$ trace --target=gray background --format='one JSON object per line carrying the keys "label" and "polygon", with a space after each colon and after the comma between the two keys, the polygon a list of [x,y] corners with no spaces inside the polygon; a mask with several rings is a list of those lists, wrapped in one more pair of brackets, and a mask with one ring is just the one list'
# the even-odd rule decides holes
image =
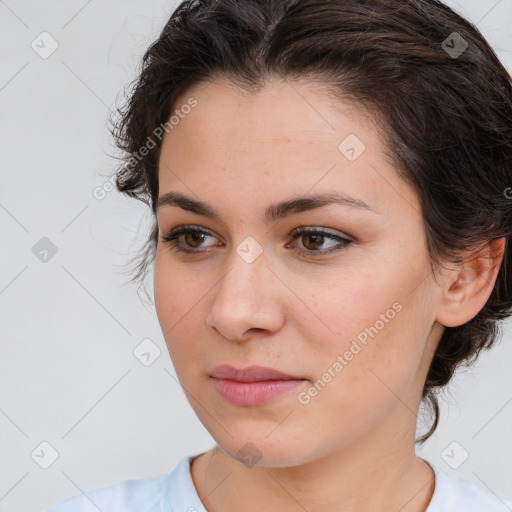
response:
{"label": "gray background", "polygon": [[[2,113],[0,131],[1,164],[0,215],[2,241],[0,284],[1,346],[0,385],[0,512],[37,512],[78,493],[129,479],[146,478],[169,472],[182,457],[208,450],[214,442],[193,412],[176,379],[153,306],[141,302],[133,285],[127,284],[126,262],[144,239],[150,216],[144,206],[111,190],[101,201],[93,196],[94,188],[103,186],[116,164],[105,120],[113,103],[122,101],[122,90],[133,77],[145,49],[155,38],[177,3],[160,0],[18,1],[0,1],[0,100]],[[467,478],[510,498],[512,494],[512,342],[511,322],[506,321],[503,342],[482,357],[474,368],[456,376],[442,402],[442,421],[434,437],[417,453],[451,474]],[[447,2],[477,24],[508,68],[512,70],[512,0],[464,1],[464,7],[457,2]],[[162,351],[150,366],[143,365],[132,352],[147,337]],[[30,45],[46,30],[58,44],[56,52],[43,59]],[[31,250],[45,236],[58,248],[45,264]],[[59,456],[46,470],[40,466],[51,463],[51,449],[41,443],[48,442]],[[39,52],[51,49],[49,38]],[[461,465],[465,450],[470,455]]]}

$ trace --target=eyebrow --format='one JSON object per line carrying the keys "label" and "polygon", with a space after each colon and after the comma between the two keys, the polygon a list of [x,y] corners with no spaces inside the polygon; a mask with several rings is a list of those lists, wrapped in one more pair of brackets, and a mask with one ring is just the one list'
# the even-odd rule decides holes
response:
{"label": "eyebrow", "polygon": [[[346,195],[342,193],[323,193],[289,199],[269,206],[265,211],[263,215],[263,222],[270,223],[282,219],[292,214],[307,211],[331,204],[337,204],[371,212],[377,214],[379,213],[366,203],[360,199]],[[193,199],[177,192],[168,192],[158,198],[155,211],[165,206],[176,206],[188,211],[222,222],[221,216],[209,205],[201,201]]]}

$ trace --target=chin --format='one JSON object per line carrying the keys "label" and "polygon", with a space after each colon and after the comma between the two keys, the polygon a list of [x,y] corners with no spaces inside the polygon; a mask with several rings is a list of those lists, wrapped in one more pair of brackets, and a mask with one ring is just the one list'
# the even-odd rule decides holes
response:
{"label": "chin", "polygon": [[245,435],[238,437],[235,435],[222,445],[218,441],[217,443],[220,449],[231,458],[248,467],[275,468],[299,465],[308,461],[304,458],[307,457],[296,445],[287,445],[275,439],[271,439],[267,432],[257,435],[248,435],[246,430]]}

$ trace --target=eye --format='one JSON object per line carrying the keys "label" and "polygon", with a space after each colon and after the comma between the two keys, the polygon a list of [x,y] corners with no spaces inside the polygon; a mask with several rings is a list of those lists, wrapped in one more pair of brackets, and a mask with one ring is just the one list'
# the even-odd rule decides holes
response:
{"label": "eye", "polygon": [[[302,226],[292,232],[290,235],[294,239],[300,239],[304,249],[293,249],[292,252],[299,253],[308,256],[317,257],[346,249],[354,241],[342,236],[331,233],[322,229]],[[208,252],[200,247],[207,237],[215,238],[207,231],[194,226],[186,225],[177,227],[166,235],[162,237],[162,241],[169,244],[173,250],[184,253],[193,254]],[[329,248],[322,250],[322,246],[328,241],[338,242]],[[182,236],[185,244],[179,241]],[[218,244],[213,244],[209,246],[220,245]]]}
{"label": "eye", "polygon": [[[307,250],[294,250],[294,252],[307,253],[307,256],[320,256],[346,249],[354,241],[345,237],[331,233],[322,229],[301,226],[292,232],[291,235],[294,239],[300,239],[302,244]],[[322,247],[327,239],[338,243],[325,250],[321,250],[321,245]]]}
{"label": "eye", "polygon": [[[203,250],[193,250],[204,241],[205,237],[211,236],[210,233],[202,229],[193,226],[185,225],[176,228],[166,235],[162,237],[163,242],[169,243],[172,249],[179,252],[190,253],[195,253],[206,252]],[[184,248],[179,242],[179,240],[183,235],[189,248]]]}

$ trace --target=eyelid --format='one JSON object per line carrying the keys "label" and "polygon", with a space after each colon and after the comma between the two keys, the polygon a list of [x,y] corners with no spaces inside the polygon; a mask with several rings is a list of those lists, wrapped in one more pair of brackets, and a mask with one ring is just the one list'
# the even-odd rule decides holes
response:
{"label": "eyelid", "polygon": [[[318,234],[339,243],[333,248],[321,250],[291,249],[291,252],[299,254],[308,257],[320,257],[341,252],[346,249],[350,245],[357,242],[352,237],[341,234],[331,233],[329,228],[301,225],[290,232],[289,236],[294,240],[305,234]],[[162,236],[162,242],[170,244],[170,248],[178,252],[191,255],[198,255],[209,252],[208,248],[193,248],[183,249],[177,241],[180,236],[189,233],[197,233],[216,238],[209,230],[199,225],[181,225],[170,230],[166,235]]]}
{"label": "eyelid", "polygon": [[[336,229],[313,224],[301,224],[289,232],[287,236],[291,236],[303,230],[310,232],[321,232],[326,234],[356,241],[354,237],[345,232],[342,232]],[[208,235],[218,237],[212,229],[203,227],[202,225],[196,224],[180,224],[174,228],[166,230],[167,236],[172,233],[174,233],[178,230],[182,231],[186,229],[193,231],[203,232]],[[159,229],[160,234],[165,230]]]}
{"label": "eyelid", "polygon": [[312,225],[301,225],[296,228],[290,232],[290,236],[303,233],[320,233],[331,236],[348,240],[355,241],[352,237],[335,229],[323,227]]}

